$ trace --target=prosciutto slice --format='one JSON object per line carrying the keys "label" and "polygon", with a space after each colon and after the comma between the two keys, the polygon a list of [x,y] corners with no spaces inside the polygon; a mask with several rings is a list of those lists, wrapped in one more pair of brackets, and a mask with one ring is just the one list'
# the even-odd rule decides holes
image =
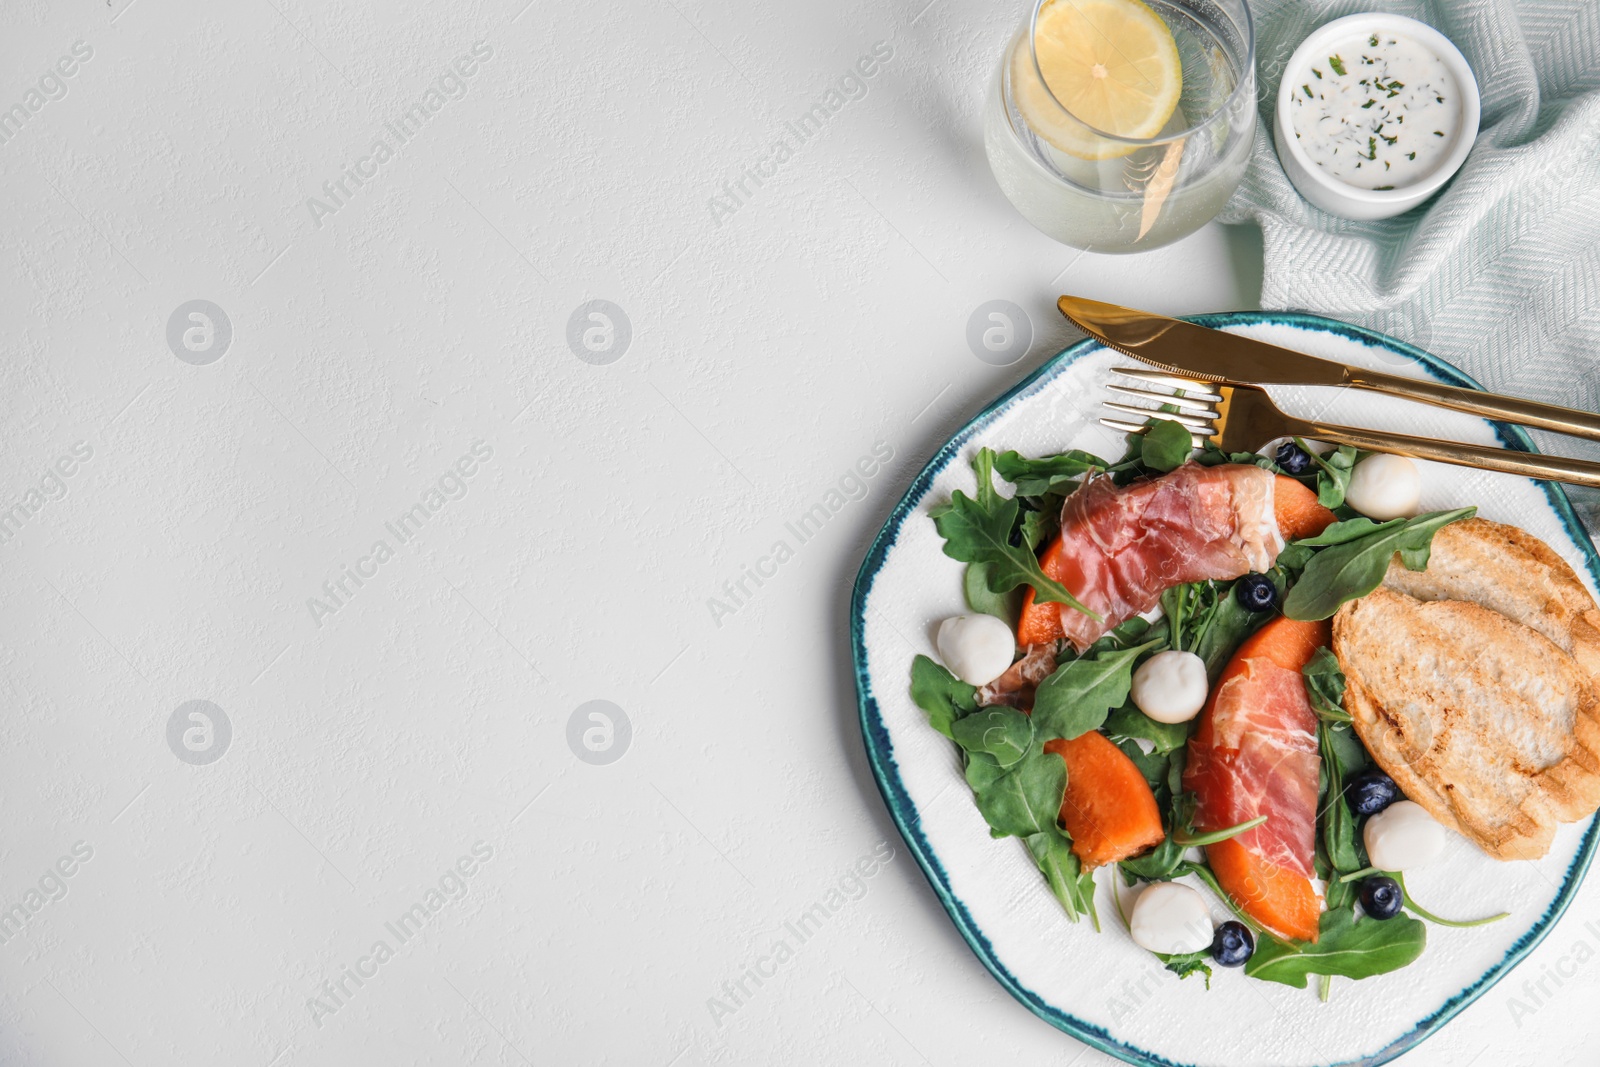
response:
{"label": "prosciutto slice", "polygon": [[1209,579],[1230,579],[1271,568],[1283,544],[1274,514],[1274,474],[1256,466],[1232,464],[1205,467],[1191,460],[1163,477],[1119,487],[1106,475],[1092,477],[1063,502],[1061,539],[1047,570],[1083,603],[1103,616],[1099,621],[1067,605],[1060,605],[1062,628],[1067,638],[1080,652],[1121,622],[1155,608],[1163,591],[1177,584]]}
{"label": "prosciutto slice", "polygon": [[1029,645],[1023,655],[998,678],[978,690],[974,699],[981,706],[1006,706],[1031,711],[1037,686],[1056,669],[1055,643]]}
{"label": "prosciutto slice", "polygon": [[1313,875],[1314,833],[1320,769],[1315,714],[1309,702],[1301,673],[1285,668],[1263,654],[1240,661],[1238,673],[1232,669],[1216,691],[1207,725],[1191,740],[1183,783],[1200,800],[1194,826],[1203,833],[1223,829],[1266,814],[1269,821],[1238,836],[1239,843],[1256,857],[1310,879]]}

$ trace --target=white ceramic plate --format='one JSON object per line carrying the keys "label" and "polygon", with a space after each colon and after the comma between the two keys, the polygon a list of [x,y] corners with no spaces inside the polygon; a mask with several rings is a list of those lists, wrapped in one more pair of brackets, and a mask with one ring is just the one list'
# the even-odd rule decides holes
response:
{"label": "white ceramic plate", "polygon": [[[1086,340],[1062,353],[973,419],[933,456],[892,513],[863,563],[853,594],[851,627],[864,742],[881,791],[905,839],[958,929],[994,977],[1030,1010],[1067,1033],[1130,1063],[1230,1067],[1385,1063],[1420,1042],[1496,982],[1545,936],[1577,890],[1596,846],[1595,819],[1562,827],[1544,860],[1501,864],[1454,835],[1444,859],[1407,878],[1411,895],[1436,914],[1465,919],[1505,909],[1511,918],[1475,930],[1430,926],[1423,958],[1402,971],[1357,982],[1336,978],[1330,1003],[1319,1003],[1314,986],[1300,991],[1219,968],[1208,992],[1198,977],[1180,981],[1130,941],[1110,906],[1110,871],[1099,875],[1102,932],[1069,923],[1018,840],[992,840],[963,779],[957,748],[930,727],[907,693],[913,655],[934,654],[932,633],[940,619],[964,612],[960,564],[946,556],[927,511],[957,488],[972,491],[971,455],[982,445],[1036,456],[1079,447],[1100,455],[1120,455],[1121,437],[1097,424],[1109,369],[1127,359]],[[1424,511],[1476,504],[1483,517],[1524,527],[1562,553],[1594,591],[1600,583],[1600,560],[1561,490],[1547,483],[1423,462]],[[1203,324],[1337,360],[1475,387],[1476,383],[1435,357],[1381,335],[1314,316],[1265,312],[1199,316]],[[1277,390],[1276,399],[1295,414],[1524,450],[1532,446],[1517,428],[1353,390]]]}

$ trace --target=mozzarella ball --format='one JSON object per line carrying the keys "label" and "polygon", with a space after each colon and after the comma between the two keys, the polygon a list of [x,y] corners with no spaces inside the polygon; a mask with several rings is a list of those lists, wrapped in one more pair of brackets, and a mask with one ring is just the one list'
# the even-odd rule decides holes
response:
{"label": "mozzarella ball", "polygon": [[946,667],[961,680],[975,686],[985,685],[995,680],[1011,666],[1015,651],[1015,638],[1009,626],[995,616],[976,614],[948,618],[940,625],[936,638],[937,650]]}
{"label": "mozzarella ball", "polygon": [[1346,504],[1371,519],[1382,521],[1417,515],[1421,488],[1420,473],[1415,463],[1406,457],[1379,453],[1364,458],[1354,467],[1346,494]]}
{"label": "mozzarella ball", "polygon": [[1210,910],[1202,896],[1193,888],[1174,882],[1152,883],[1141,892],[1134,904],[1130,920],[1131,935],[1135,943],[1148,950],[1165,954],[1197,952],[1208,949],[1212,944],[1214,932]]}
{"label": "mozzarella ball", "polygon": [[1170,724],[1186,722],[1194,718],[1206,702],[1208,695],[1208,679],[1204,661],[1192,652],[1168,650],[1158,653],[1141,664],[1133,674],[1130,695],[1135,705],[1152,720]]}
{"label": "mozzarella ball", "polygon": [[1423,866],[1439,856],[1446,844],[1446,830],[1418,803],[1401,799],[1368,818],[1363,831],[1363,838],[1372,866],[1385,871],[1406,871]]}

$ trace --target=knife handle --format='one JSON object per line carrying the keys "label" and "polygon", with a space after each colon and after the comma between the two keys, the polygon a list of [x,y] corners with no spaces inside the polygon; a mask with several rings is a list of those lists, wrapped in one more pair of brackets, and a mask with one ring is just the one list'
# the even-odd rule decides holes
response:
{"label": "knife handle", "polygon": [[1534,427],[1600,442],[1600,415],[1543,403],[1473,390],[1350,366],[1348,381],[1350,385],[1488,418]]}
{"label": "knife handle", "polygon": [[1339,445],[1350,445],[1360,449],[1401,455],[1534,478],[1600,488],[1600,462],[1446,441],[1440,441],[1394,433],[1307,421],[1302,436]]}

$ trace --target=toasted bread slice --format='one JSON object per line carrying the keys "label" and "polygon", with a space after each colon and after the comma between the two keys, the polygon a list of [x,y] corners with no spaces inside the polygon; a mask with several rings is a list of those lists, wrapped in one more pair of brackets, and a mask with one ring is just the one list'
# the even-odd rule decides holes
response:
{"label": "toasted bread slice", "polygon": [[1520,528],[1475,518],[1446,525],[1434,535],[1429,562],[1425,571],[1409,571],[1395,558],[1382,584],[1420,600],[1456,600],[1477,603],[1541,633],[1571,655],[1600,688],[1600,610],[1573,568],[1546,544]]}
{"label": "toasted bread slice", "polygon": [[[1558,822],[1582,819],[1600,806],[1600,712],[1592,677],[1557,643],[1538,630],[1489,607],[1460,600],[1425,601],[1382,586],[1367,596],[1343,606],[1333,621],[1333,646],[1347,679],[1345,704],[1367,749],[1406,794],[1446,826],[1459,830],[1490,854],[1503,860],[1536,858],[1547,852]],[[1527,566],[1522,561],[1499,569],[1501,583],[1514,584]],[[1529,617],[1551,629],[1546,612]],[[1465,591],[1466,577],[1451,592]]]}

